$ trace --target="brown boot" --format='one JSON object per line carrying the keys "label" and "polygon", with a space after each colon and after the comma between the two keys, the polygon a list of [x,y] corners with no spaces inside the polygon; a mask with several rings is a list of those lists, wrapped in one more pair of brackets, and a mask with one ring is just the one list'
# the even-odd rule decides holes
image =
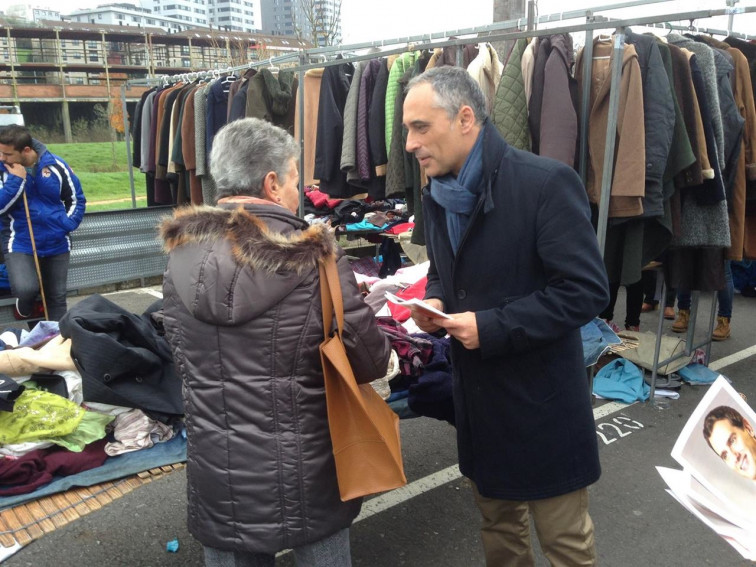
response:
{"label": "brown boot", "polygon": [[731,333],[730,326],[730,318],[718,316],[717,319],[717,326],[714,330],[712,334],[712,340],[716,341],[720,341],[725,340],[729,338]]}
{"label": "brown boot", "polygon": [[690,315],[690,309],[679,309],[677,315],[677,319],[673,323],[671,328],[673,332],[679,333],[686,332],[688,328]]}

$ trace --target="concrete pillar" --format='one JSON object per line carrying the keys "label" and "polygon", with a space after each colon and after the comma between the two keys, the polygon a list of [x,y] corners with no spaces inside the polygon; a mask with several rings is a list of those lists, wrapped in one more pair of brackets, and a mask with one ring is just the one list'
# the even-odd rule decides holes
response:
{"label": "concrete pillar", "polygon": [[71,125],[69,108],[69,104],[67,100],[63,100],[61,103],[61,116],[63,125],[65,142],[68,143],[72,143],[73,141]]}

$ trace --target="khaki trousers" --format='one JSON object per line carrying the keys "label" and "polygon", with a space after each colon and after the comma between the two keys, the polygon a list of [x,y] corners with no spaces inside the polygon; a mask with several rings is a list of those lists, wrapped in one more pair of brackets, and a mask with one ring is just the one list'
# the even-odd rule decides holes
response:
{"label": "khaki trousers", "polygon": [[552,566],[559,567],[591,566],[596,565],[596,556],[593,523],[588,513],[588,492],[586,488],[553,498],[523,502],[485,498],[480,494],[472,482],[476,502],[482,514],[482,526],[481,531],[487,567],[532,567],[534,563],[530,534],[529,514],[532,514],[541,549]]}

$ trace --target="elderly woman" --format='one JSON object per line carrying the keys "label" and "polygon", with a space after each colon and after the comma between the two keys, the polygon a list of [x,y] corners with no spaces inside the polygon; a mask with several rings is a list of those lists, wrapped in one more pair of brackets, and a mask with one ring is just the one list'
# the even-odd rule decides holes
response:
{"label": "elderly woman", "polygon": [[318,260],[336,253],[345,311],[344,340],[357,380],[368,382],[385,375],[390,357],[390,343],[377,326],[371,309],[363,301],[346,258],[325,226],[310,226],[294,214],[299,203],[297,159],[300,148],[285,131],[257,118],[232,121],[215,137],[209,165],[219,193],[218,207],[189,207],[180,209],[160,227],[169,259],[164,278],[164,324],[177,369],[183,380],[188,444],[188,523],[190,532],[204,545],[206,566],[273,565],[277,551],[292,548],[299,564],[311,566],[350,566],[348,527],[359,512],[361,501],[340,501],[327,417],[322,370],[318,348],[323,339]]}

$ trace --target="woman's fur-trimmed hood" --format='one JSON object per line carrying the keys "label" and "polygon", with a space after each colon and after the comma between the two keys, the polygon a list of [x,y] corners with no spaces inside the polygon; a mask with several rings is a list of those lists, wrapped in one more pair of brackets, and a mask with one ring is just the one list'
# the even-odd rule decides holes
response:
{"label": "woman's fur-trimmed hood", "polygon": [[260,315],[277,304],[317,270],[318,261],[337,251],[334,238],[324,224],[310,226],[284,209],[271,205],[254,205],[232,209],[203,206],[181,208],[160,224],[160,234],[170,257],[165,279],[196,318],[217,325],[237,325]]}
{"label": "woman's fur-trimmed hood", "polygon": [[335,247],[333,237],[324,225],[314,225],[303,231],[286,234],[272,232],[262,219],[241,207],[231,210],[205,206],[179,208],[171,218],[165,220],[160,227],[160,234],[164,242],[164,249],[169,253],[181,245],[207,243],[227,238],[231,244],[234,258],[238,264],[269,273],[284,271],[300,274],[317,266],[319,260],[333,254]]}

